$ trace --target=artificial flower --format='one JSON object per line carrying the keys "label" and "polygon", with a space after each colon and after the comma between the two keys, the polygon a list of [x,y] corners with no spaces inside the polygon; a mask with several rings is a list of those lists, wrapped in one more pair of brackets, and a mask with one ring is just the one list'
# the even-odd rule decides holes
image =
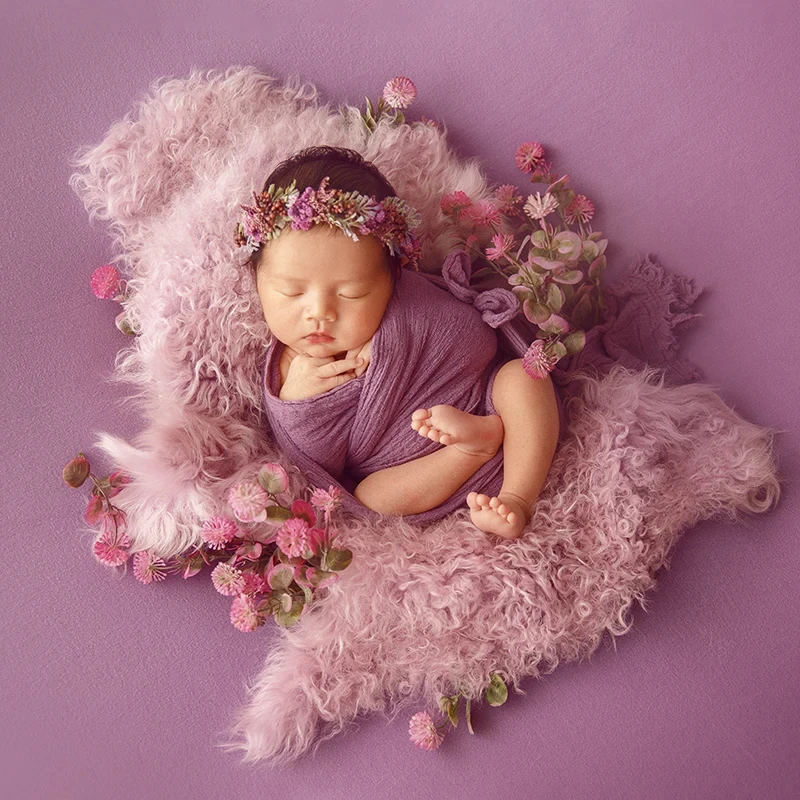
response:
{"label": "artificial flower", "polygon": [[413,101],[416,96],[417,92],[415,84],[408,78],[403,76],[397,76],[386,83],[382,94],[383,98],[390,107],[395,108],[405,108]]}
{"label": "artificial flower", "polygon": [[425,711],[420,711],[412,716],[409,723],[409,733],[411,741],[419,748],[427,750],[435,750],[439,748],[444,738],[444,734],[440,732],[429,712]]}

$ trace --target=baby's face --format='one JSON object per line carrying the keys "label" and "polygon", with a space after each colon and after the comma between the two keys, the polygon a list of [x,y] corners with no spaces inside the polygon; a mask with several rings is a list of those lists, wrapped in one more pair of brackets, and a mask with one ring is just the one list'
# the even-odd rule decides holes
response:
{"label": "baby's face", "polygon": [[[257,288],[265,319],[274,337],[296,354],[302,353],[315,357],[335,356],[367,344],[378,328],[394,289],[384,247],[375,236],[361,235],[356,243],[339,229],[319,223],[307,231],[286,229],[275,239],[265,243],[257,278]],[[312,342],[306,336],[320,330],[333,338],[327,341]]]}

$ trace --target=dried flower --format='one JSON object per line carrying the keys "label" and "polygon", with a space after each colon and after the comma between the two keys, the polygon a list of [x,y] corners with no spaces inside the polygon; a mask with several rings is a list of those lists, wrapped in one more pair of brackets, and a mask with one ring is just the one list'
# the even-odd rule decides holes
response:
{"label": "dried flower", "polygon": [[406,108],[414,99],[417,93],[416,86],[408,77],[398,76],[387,82],[384,88],[382,97],[391,108]]}
{"label": "dried flower", "polygon": [[435,750],[439,748],[444,738],[444,734],[440,732],[429,712],[425,711],[420,711],[412,716],[409,723],[409,733],[411,741],[419,748],[427,750]]}

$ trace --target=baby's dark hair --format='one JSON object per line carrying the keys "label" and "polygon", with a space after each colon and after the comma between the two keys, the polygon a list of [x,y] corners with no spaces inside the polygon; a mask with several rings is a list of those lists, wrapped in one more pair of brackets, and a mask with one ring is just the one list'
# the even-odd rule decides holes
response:
{"label": "baby's dark hair", "polygon": [[[266,179],[262,192],[267,190],[271,183],[286,189],[295,180],[295,188],[301,192],[308,187],[317,188],[324,177],[329,176],[328,188],[335,188],[344,191],[354,191],[373,196],[379,201],[396,194],[394,188],[374,164],[366,160],[355,150],[331,146],[313,146],[299,151],[278,164]],[[400,279],[402,271],[399,259],[384,246],[387,267],[392,277],[393,287]],[[257,274],[264,249],[263,245],[253,253],[248,262],[255,276]]]}

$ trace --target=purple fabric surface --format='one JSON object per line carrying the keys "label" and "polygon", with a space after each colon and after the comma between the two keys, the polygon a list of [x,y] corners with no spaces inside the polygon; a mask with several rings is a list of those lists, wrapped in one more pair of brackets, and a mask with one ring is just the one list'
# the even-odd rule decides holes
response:
{"label": "purple fabric surface", "polygon": [[[425,274],[405,270],[372,341],[370,365],[362,375],[323,394],[301,400],[285,401],[279,400],[279,358],[284,345],[274,340],[267,351],[264,367],[264,406],[274,439],[284,454],[305,473],[312,485],[326,489],[332,484],[343,489],[345,510],[377,520],[382,516],[361,504],[351,493],[359,481],[373,472],[418,458],[444,447],[411,429],[411,414],[417,408],[448,403],[466,412],[484,415],[496,413],[490,398],[495,375],[504,361],[499,353],[496,332],[482,320],[480,311],[433,284]],[[497,494],[502,484],[502,448],[445,502],[425,512],[403,516],[408,523],[428,524],[465,505],[467,493],[474,490]]]}

